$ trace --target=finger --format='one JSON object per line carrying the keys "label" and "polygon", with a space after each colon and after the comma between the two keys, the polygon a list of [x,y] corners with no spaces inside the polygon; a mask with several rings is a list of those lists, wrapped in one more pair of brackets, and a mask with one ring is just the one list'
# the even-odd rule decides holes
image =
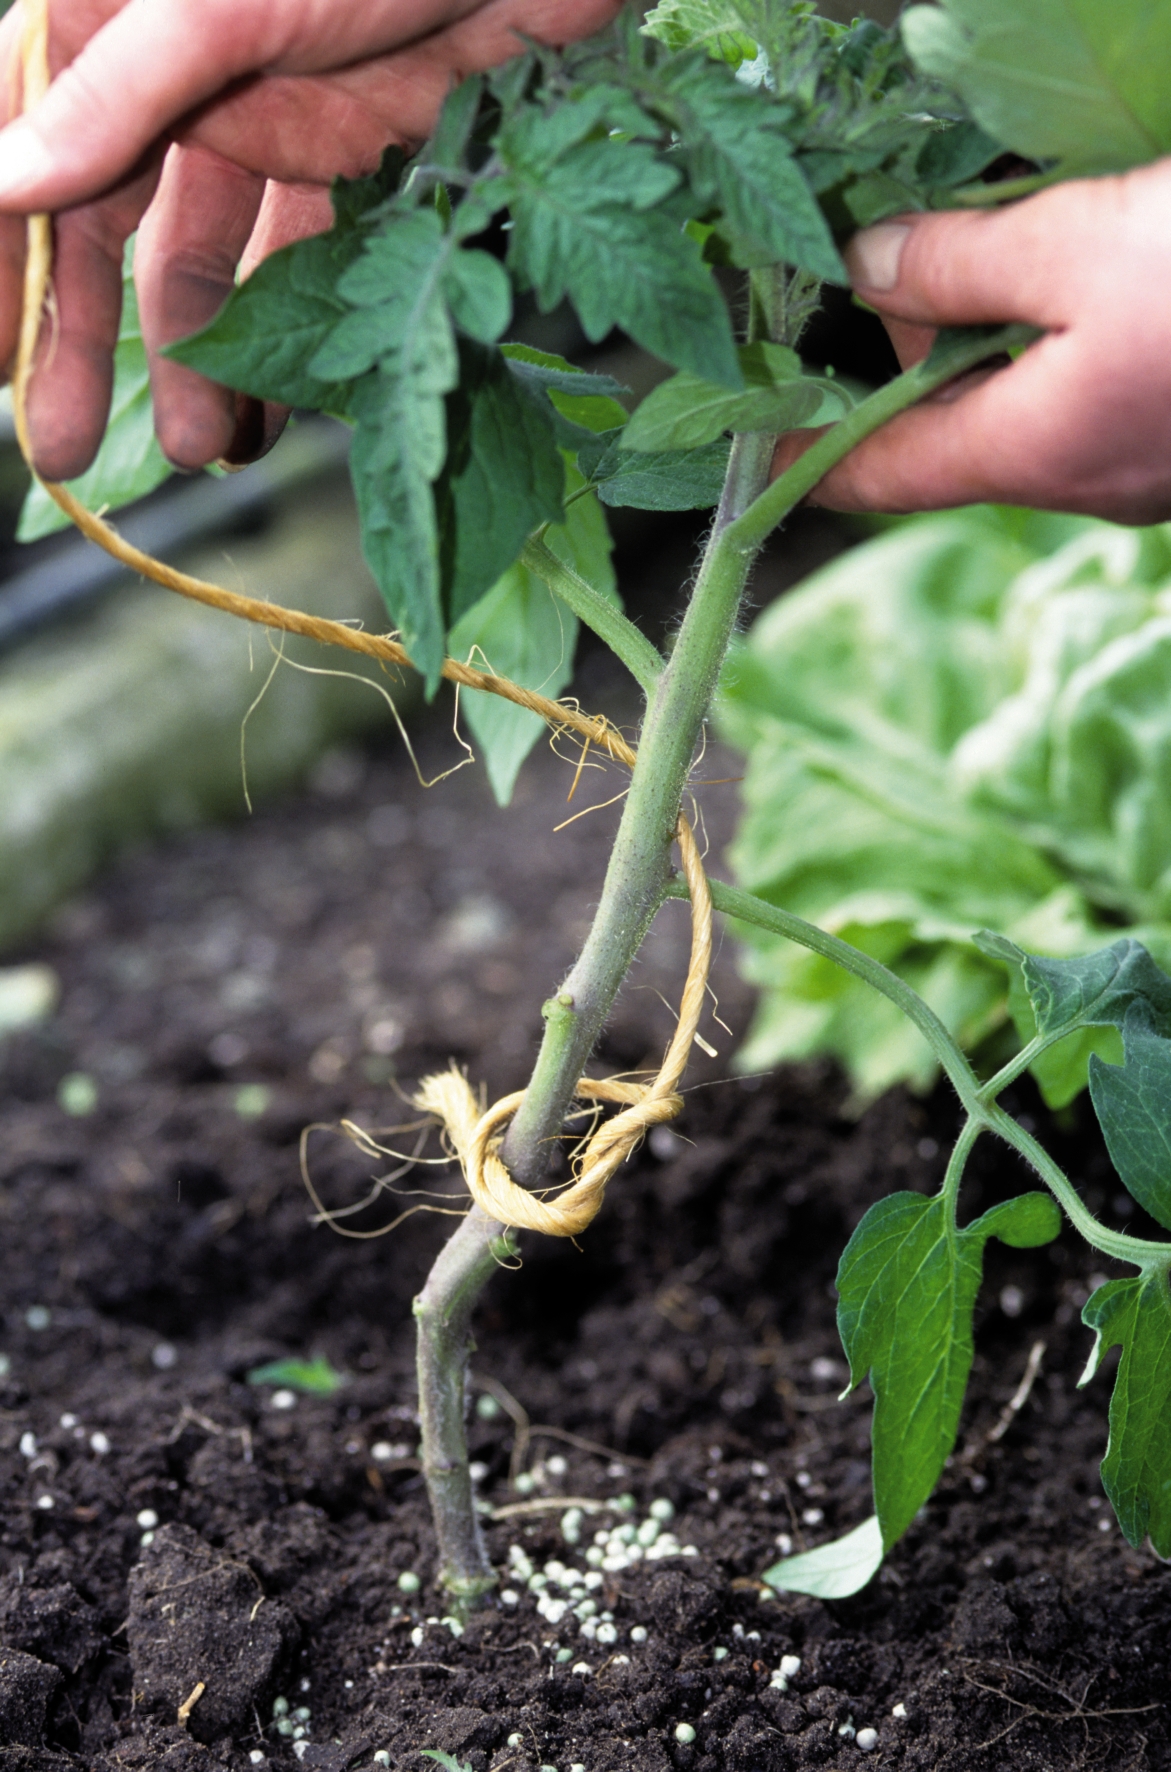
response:
{"label": "finger", "polygon": [[0,208],[55,209],[84,200],[117,181],[178,119],[235,81],[263,69],[306,73],[341,66],[399,46],[444,27],[477,4],[477,0],[377,0],[367,7],[331,9],[327,29],[315,0],[291,0],[280,8],[259,0],[156,0],[150,5],[125,5],[96,30],[31,111],[0,133]]}
{"label": "finger", "polygon": [[[852,451],[815,486],[809,502],[839,510],[901,513],[992,502],[1102,515],[1127,523],[1163,520],[1171,511],[1171,414],[1166,400],[1151,402],[1143,420],[1135,412],[1132,391],[1103,384],[1100,367],[1073,337],[1051,336],[1031,347],[1017,363],[962,388],[951,400],[924,403],[898,416]],[[807,431],[783,439],[773,463],[774,474],[791,464],[815,438]],[[1133,446],[1127,451],[1102,452],[1099,441],[1104,431],[1128,436]]]}
{"label": "finger", "polygon": [[122,267],[125,242],[134,229],[150,197],[156,173],[154,168],[110,198],[63,213],[54,220],[54,265],[50,311],[42,325],[26,406],[33,461],[42,478],[67,480],[85,471],[95,456],[107,423],[113,378],[113,354],[118,335],[122,301]]}
{"label": "finger", "polygon": [[1051,329],[1070,323],[1088,259],[1105,217],[1117,204],[1117,180],[1069,183],[992,213],[959,211],[897,218],[860,231],[846,247],[845,258],[856,291],[885,315],[927,326],[1023,321]]}
{"label": "finger", "polygon": [[156,194],[143,221],[136,245],[135,279],[150,370],[156,433],[165,456],[178,467],[194,471],[228,452],[238,424],[236,397],[231,391],[160,355],[163,347],[207,325],[233,290],[237,265],[255,225],[264,190],[261,180],[200,147],[173,145],[168,153]]}
{"label": "finger", "polygon": [[[329,230],[334,214],[328,192],[313,185],[284,185],[269,180],[257,220],[240,263],[239,274],[242,281],[270,254],[298,241]],[[219,465],[235,469],[249,464],[269,452],[281,436],[292,410],[288,405],[260,401],[241,395],[236,396],[236,431]]]}

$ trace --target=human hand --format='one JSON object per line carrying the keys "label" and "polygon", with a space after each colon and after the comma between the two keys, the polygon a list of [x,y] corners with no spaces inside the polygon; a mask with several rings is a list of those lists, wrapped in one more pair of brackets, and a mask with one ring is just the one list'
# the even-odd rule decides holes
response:
{"label": "human hand", "polygon": [[[909,512],[989,501],[1095,515],[1123,523],[1146,524],[1171,518],[1171,161],[1166,160],[1121,176],[1061,184],[996,212],[959,212],[901,217],[858,233],[844,255],[856,290],[883,318],[904,368],[926,355],[938,325],[1024,322],[1043,328],[1046,334],[1009,367],[981,369],[900,415],[849,453],[817,486],[809,502],[839,510]],[[817,434],[806,430],[781,439],[774,462],[774,475],[798,457]]]}
{"label": "human hand", "polygon": [[[618,0],[295,0],[151,0],[149,7],[118,0],[50,0],[50,61],[55,80],[42,102],[0,132],[0,363],[11,363],[18,332],[26,213],[55,210],[54,325],[45,327],[28,395],[29,427],[37,469],[48,479],[72,478],[92,461],[106,424],[119,319],[123,244],[135,227],[137,286],[160,444],[175,465],[193,470],[219,457],[246,459],[280,430],[280,409],[262,409],[159,355],[161,347],[209,322],[231,290],[238,265],[246,272],[271,250],[330,226],[329,180],[373,170],[386,146],[425,140],[449,85],[464,75],[502,62],[522,47],[516,32],[555,44],[590,34],[617,11]],[[0,71],[19,54],[20,6],[0,24]],[[14,81],[0,80],[0,119],[7,116]]]}

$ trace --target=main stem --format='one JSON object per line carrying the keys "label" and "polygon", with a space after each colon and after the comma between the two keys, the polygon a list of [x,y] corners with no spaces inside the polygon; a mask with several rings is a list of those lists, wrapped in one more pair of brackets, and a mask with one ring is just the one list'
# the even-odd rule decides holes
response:
{"label": "main stem", "polygon": [[[729,547],[723,537],[766,486],[774,440],[752,434],[734,442],[724,492],[676,645],[651,693],[634,772],[594,921],[582,952],[556,997],[544,1006],[545,1034],[525,1097],[507,1135],[502,1155],[516,1181],[530,1187],[546,1169],[551,1142],[560,1135],[571,1099],[607,1014],[668,887],[671,844],[690,767],[731,634],[754,551]],[[471,1312],[507,1246],[505,1229],[474,1206],[440,1254],[415,1302],[423,1467],[439,1539],[440,1579],[458,1603],[469,1605],[495,1583],[477,1520],[468,1466],[464,1420]]]}
{"label": "main stem", "polygon": [[[545,1170],[552,1141],[560,1135],[573,1091],[619,988],[670,885],[670,848],[691,763],[728,644],[751,563],[770,532],[840,456],[879,425],[991,351],[1020,341],[1014,328],[976,340],[961,339],[873,394],[769,487],[773,437],[745,434],[734,440],[725,486],[691,599],[671,657],[648,692],[648,708],[630,787],[598,908],[584,948],[557,997],[545,1006],[546,1032],[525,1097],[505,1140],[502,1157],[520,1185],[534,1186]],[[439,1540],[440,1578],[459,1606],[470,1606],[495,1583],[475,1512],[464,1426],[471,1313],[485,1284],[512,1245],[504,1228],[474,1206],[438,1258],[415,1302],[423,1469]],[[774,336],[790,332],[786,306],[799,292],[781,275],[753,301]],[[639,676],[653,678],[649,657],[639,658]]]}

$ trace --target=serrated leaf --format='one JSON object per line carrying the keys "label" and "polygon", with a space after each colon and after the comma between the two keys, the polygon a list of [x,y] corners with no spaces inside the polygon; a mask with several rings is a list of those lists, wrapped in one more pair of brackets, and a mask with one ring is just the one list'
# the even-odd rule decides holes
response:
{"label": "serrated leaf", "polygon": [[508,325],[512,312],[512,289],[510,279],[502,264],[488,253],[478,250],[462,250],[452,255],[443,272],[442,287],[456,324],[471,337],[485,344],[494,344]]}
{"label": "serrated leaf", "polygon": [[712,56],[735,67],[757,55],[758,47],[740,9],[724,0],[660,0],[660,4],[648,12],[643,27],[644,34],[657,39],[676,52],[700,45]]}
{"label": "serrated leaf", "polygon": [[744,267],[785,262],[837,283],[849,281],[822,210],[793,155],[792,145],[780,128],[783,113],[737,80],[730,71],[706,59],[688,58],[666,74],[666,85],[677,106],[676,124],[688,162],[690,184],[704,205],[718,205],[723,215],[722,227],[731,240],[734,262]]}
{"label": "serrated leaf", "polygon": [[441,301],[441,287],[452,249],[446,238],[443,222],[435,210],[421,210],[392,217],[382,231],[366,241],[362,252],[337,281],[337,293],[347,310],[320,345],[310,365],[312,374],[339,381],[357,377],[400,350],[409,339],[422,314]]}
{"label": "serrated leaf", "polygon": [[764,1572],[763,1580],[778,1591],[803,1593],[824,1599],[842,1599],[859,1592],[872,1578],[882,1563],[884,1552],[882,1532],[877,1516],[871,1516],[852,1531],[811,1551],[784,1558]]}
{"label": "serrated leaf", "polygon": [[[519,344],[506,344],[501,350],[522,383],[546,393],[555,411],[573,426],[595,432],[604,432],[624,424],[628,413],[615,397],[631,391],[612,377],[578,370],[563,357]],[[565,441],[571,446],[575,439],[568,437]]]}
{"label": "serrated leaf", "polygon": [[1111,1025],[1122,1028],[1132,1004],[1143,1002],[1160,1032],[1171,1035],[1171,978],[1161,971],[1143,945],[1132,937],[1124,937],[1102,950],[1068,959],[1054,959],[1026,953],[1004,936],[985,929],[972,938],[983,953],[1019,969],[1033,1011],[1038,1032],[1047,1036],[1080,1026]]}
{"label": "serrated leaf", "polygon": [[306,408],[338,411],[343,409],[347,390],[338,386],[338,379],[313,372],[309,366],[328,337],[349,310],[336,291],[339,278],[358,255],[363,240],[355,230],[338,230],[298,242],[265,258],[248,279],[236,288],[214,321],[200,331],[168,347],[164,354],[227,386],[259,398]]}
{"label": "serrated leaf", "polygon": [[901,18],[902,36],[919,68],[958,91],[979,123],[996,139],[1028,159],[1059,161],[1066,174],[1117,171],[1152,160],[1171,149],[1171,89],[1165,76],[1171,39],[1171,4],[1164,0],[1050,0],[943,0],[942,6],[913,5]]}
{"label": "serrated leaf", "polygon": [[962,121],[941,128],[928,136],[916,158],[915,171],[918,178],[927,185],[947,188],[966,183],[976,178],[1003,150],[1002,145],[972,121]]}
{"label": "serrated leaf", "polygon": [[593,483],[602,502],[609,507],[669,511],[713,508],[719,501],[725,481],[731,445],[727,438],[719,438],[697,449],[649,454],[625,450],[619,436],[596,456],[586,449],[578,451],[577,462]]}
{"label": "serrated leaf", "polygon": [[435,129],[422,157],[427,164],[444,172],[462,170],[466,151],[476,124],[484,89],[483,76],[473,75],[456,85],[448,94],[441,109]]}
{"label": "serrated leaf", "polygon": [[829,422],[849,408],[848,396],[826,379],[806,375],[795,351],[764,341],[741,347],[738,353],[746,392],[736,393],[683,371],[654,389],[640,405],[627,426],[622,439],[623,449],[653,453],[700,448],[726,432],[760,431],[778,433],[816,422]]}
{"label": "serrated leaf", "polygon": [[1108,1349],[1120,1344],[1122,1351],[1110,1403],[1108,1448],[1100,1469],[1102,1481],[1128,1543],[1137,1548],[1148,1533],[1157,1556],[1171,1558],[1171,1294],[1166,1271],[1155,1269],[1130,1278],[1112,1280],[1095,1290],[1083,1309],[1082,1319],[1097,1335],[1081,1384],[1090,1382]]}
{"label": "serrated leaf", "polygon": [[[109,418],[98,454],[86,473],[67,483],[69,489],[89,510],[118,509],[142,497],[169,478],[174,470],[162,453],[155,436],[148,367],[132,273],[133,241],[127,247],[123,277],[122,315],[114,359],[114,378]],[[34,478],[21,510],[15,539],[23,544],[69,526],[70,521]]]}
{"label": "serrated leaf", "polygon": [[445,304],[436,294],[417,311],[403,346],[394,359],[357,382],[349,405],[357,426],[349,460],[361,522],[363,550],[386,604],[416,667],[424,674],[429,694],[437,686],[445,649],[438,532],[433,484],[443,467],[446,451],[444,396],[455,384],[459,370],[455,342]]}
{"label": "serrated leaf", "polygon": [[641,143],[608,140],[578,144],[547,167],[519,161],[509,168],[513,186],[509,264],[517,276],[534,289],[539,307],[546,313],[567,298],[573,303],[587,338],[597,343],[618,325],[654,355],[732,388],[741,385],[728,312],[711,271],[674,213],[654,206],[678,183],[679,174]]}
{"label": "serrated leaf", "polygon": [[838,1268],[838,1327],[850,1365],[852,1387],[868,1375],[876,1397],[872,1437],[875,1504],[886,1549],[898,1540],[931,1493],[954,1444],[973,1354],[972,1313],[981,1277],[984,1244],[992,1234],[1015,1247],[1030,1247],[1052,1240],[1061,1228],[1060,1212],[1048,1194],[1032,1193],[999,1205],[962,1230],[953,1225],[948,1201],[905,1192],[892,1195],[870,1208],[851,1238]]}
{"label": "serrated leaf", "polygon": [[447,402],[448,455],[436,491],[441,538],[443,592],[448,624],[457,620],[478,601],[515,560],[529,535],[541,525],[556,522],[562,515],[564,468],[547,402],[519,382],[500,353],[467,343],[461,350],[462,370],[458,387]]}
{"label": "serrated leaf", "polygon": [[1125,1188],[1144,1209],[1166,1228],[1171,1229],[1171,1040],[1153,1025],[1149,1007],[1144,1001],[1133,1002],[1122,1024],[1124,1061],[1121,1065],[1105,1063],[1095,1053],[1089,1064],[1090,1095],[1115,1168]]}
{"label": "serrated leaf", "polygon": [[[578,628],[576,618],[536,575],[518,562],[452,629],[448,642],[452,655],[487,668],[555,699],[571,679]],[[509,804],[521,764],[546,730],[540,716],[497,697],[469,691],[461,701],[461,710],[483,755],[493,792],[500,806]],[[588,494],[570,504],[565,523],[546,530],[545,544],[595,588],[617,602],[608,528],[593,496]],[[581,490],[581,478],[571,474],[571,488]]]}

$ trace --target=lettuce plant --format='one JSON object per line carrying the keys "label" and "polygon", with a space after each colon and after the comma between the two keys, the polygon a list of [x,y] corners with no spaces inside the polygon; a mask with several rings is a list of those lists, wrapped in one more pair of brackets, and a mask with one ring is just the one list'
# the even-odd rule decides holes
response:
{"label": "lettuce plant", "polygon": [[[1127,926],[1164,965],[1171,961],[1171,529],[1129,530],[1089,520],[980,509],[911,520],[843,556],[764,613],[729,661],[721,710],[723,730],[749,755],[744,816],[732,854],[737,878],[755,893],[807,916],[892,966],[928,1001],[965,1048],[1001,1053],[1035,1031],[1028,1000],[1003,965],[974,946],[970,931],[986,925],[1053,957],[1091,952]],[[749,930],[747,970],[762,992],[754,1030],[739,1060],[748,1069],[829,1051],[845,1063],[861,1100],[902,1079],[924,1088],[937,1068],[894,1007],[792,944]],[[1088,1034],[1040,1056],[1032,1067],[1050,1106],[1062,1106],[1085,1086],[1090,1050],[1118,1053],[1115,1034]]]}
{"label": "lettuce plant", "polygon": [[[536,688],[565,671],[576,620],[592,626],[629,669],[647,699],[633,770],[599,905],[579,960],[543,1009],[546,1033],[527,1089],[453,1136],[472,1177],[474,1149],[508,1186],[537,1187],[573,1101],[606,1093],[582,1074],[608,1010],[662,901],[688,895],[701,928],[703,870],[674,874],[669,857],[687,783],[756,553],[793,507],[854,444],[939,385],[1033,336],[1018,326],[941,333],[927,360],[860,401],[802,364],[797,346],[822,282],[845,281],[839,244],[855,226],[910,207],[1003,200],[1067,172],[1126,166],[1170,146],[1164,111],[1150,100],[1152,45],[1126,35],[1157,14],[1166,43],[1168,5],[1118,0],[1106,17],[1081,0],[1048,0],[1032,32],[1016,29],[1008,0],[909,14],[909,44],[865,21],[844,29],[784,0],[666,0],[651,15],[560,53],[538,48],[451,93],[432,139],[411,157],[391,152],[376,176],[336,186],[333,230],[270,257],[174,357],[250,395],[338,414],[353,426],[352,469],[366,554],[407,652],[432,693],[450,667],[449,648],[475,644]],[[1166,1100],[1171,1077],[1171,983],[1133,938],[1082,958],[1033,958],[1001,933],[981,938],[981,950],[1012,970],[1036,1032],[990,1081],[980,1083],[941,1017],[881,960],[780,903],[712,882],[716,907],[839,966],[904,1015],[957,1089],[966,1117],[938,1196],[897,1195],[875,1206],[852,1237],[840,1270],[841,1328],[855,1382],[869,1372],[876,1396],[873,1523],[769,1579],[841,1592],[865,1579],[930,1493],[955,1436],[972,1350],[972,1307],[988,1237],[1027,1247],[1050,1240],[1064,1211],[1093,1248],[1139,1271],[1099,1288],[1085,1309],[1101,1350],[1122,1343],[1104,1479],[1127,1536],[1171,1555],[1170,1243],[1125,1238],[1097,1223],[1048,1154],[997,1103],[1008,1083],[1052,1049],[1103,1027],[1121,1039],[1120,1064],[1091,1059],[1091,1092],[1124,1185],[1171,1230]],[[423,1465],[436,1520],[441,1578],[456,1606],[473,1604],[494,1586],[474,1508],[463,1423],[471,1316],[484,1284],[516,1243],[507,1223],[476,1204],[443,1249],[416,1302]],[[616,606],[601,521],[603,506],[715,510],[670,656],[664,659]],[[619,326],[674,371],[632,416],[614,382],[505,340],[520,291],[545,312],[568,300],[592,342]],[[965,1163],[977,1138],[991,1134],[1016,1147],[1045,1185],[968,1224],[958,1210]],[[1024,134],[1064,28],[1077,15],[1080,73],[1102,100],[1090,123]],[[475,727],[502,798],[536,729],[509,713]],[[770,482],[776,434],[806,425],[828,426],[797,464]],[[1038,169],[1006,186],[980,177],[1007,150],[1032,155]],[[1021,840],[1021,892],[1042,895],[1049,864]],[[955,691],[975,712],[985,689],[956,670]],[[1006,63],[993,22],[1016,31]],[[672,1091],[655,1099],[662,1119],[681,1105]],[[144,461],[121,436],[120,461]]]}

